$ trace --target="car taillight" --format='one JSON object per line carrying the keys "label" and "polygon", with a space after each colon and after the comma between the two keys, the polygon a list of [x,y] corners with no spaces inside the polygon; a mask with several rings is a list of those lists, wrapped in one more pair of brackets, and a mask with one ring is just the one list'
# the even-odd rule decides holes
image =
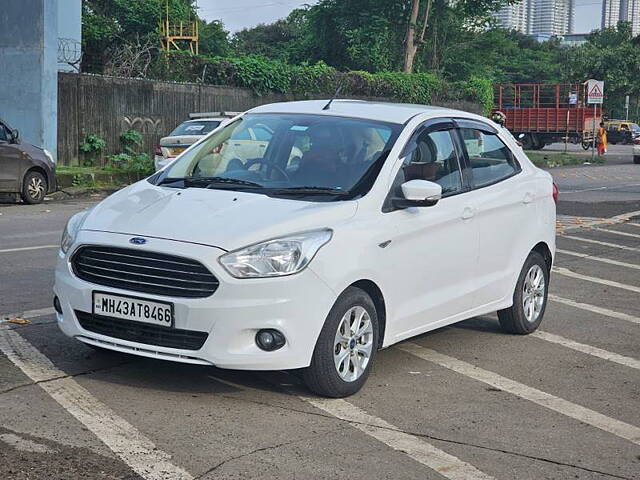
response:
{"label": "car taillight", "polygon": [[557,186],[555,182],[553,182],[553,191],[552,195],[555,203],[557,204],[559,195],[559,191]]}
{"label": "car taillight", "polygon": [[159,144],[155,147],[154,154],[158,156],[162,156],[163,155],[162,150]]}
{"label": "car taillight", "polygon": [[633,144],[636,145],[640,145],[640,137],[636,137],[635,139],[634,137]]}

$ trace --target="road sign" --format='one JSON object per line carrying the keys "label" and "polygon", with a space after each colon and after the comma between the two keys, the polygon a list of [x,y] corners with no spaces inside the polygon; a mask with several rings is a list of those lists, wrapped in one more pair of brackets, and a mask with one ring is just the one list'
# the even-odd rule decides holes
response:
{"label": "road sign", "polygon": [[604,81],[600,81],[592,79],[587,81],[587,94],[588,104],[602,104],[604,95]]}

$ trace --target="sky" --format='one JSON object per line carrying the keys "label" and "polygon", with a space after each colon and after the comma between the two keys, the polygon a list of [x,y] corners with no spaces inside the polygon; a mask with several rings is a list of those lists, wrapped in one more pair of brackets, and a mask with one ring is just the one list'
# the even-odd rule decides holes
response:
{"label": "sky", "polygon": [[[290,11],[303,5],[316,3],[315,0],[302,1],[298,0],[198,0],[200,16],[209,21],[221,18],[227,30],[233,33],[246,28],[252,27],[260,23],[270,23],[278,19],[286,17]],[[576,5],[575,28],[575,33],[587,33],[592,30],[600,27],[601,11],[602,0],[574,0]]]}

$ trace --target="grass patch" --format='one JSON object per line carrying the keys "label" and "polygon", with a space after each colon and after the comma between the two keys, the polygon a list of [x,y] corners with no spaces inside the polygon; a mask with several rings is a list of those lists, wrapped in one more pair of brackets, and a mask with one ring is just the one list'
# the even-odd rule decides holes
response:
{"label": "grass patch", "polygon": [[541,168],[550,168],[573,165],[580,165],[586,162],[601,164],[605,162],[604,158],[596,156],[592,161],[590,156],[570,155],[572,154],[549,152],[550,153],[538,152],[526,152],[530,160],[537,166]]}
{"label": "grass patch", "polygon": [[116,169],[112,168],[106,169],[102,167],[94,166],[56,166],[56,174],[87,175],[102,173],[112,174],[115,173],[126,173],[126,170]]}

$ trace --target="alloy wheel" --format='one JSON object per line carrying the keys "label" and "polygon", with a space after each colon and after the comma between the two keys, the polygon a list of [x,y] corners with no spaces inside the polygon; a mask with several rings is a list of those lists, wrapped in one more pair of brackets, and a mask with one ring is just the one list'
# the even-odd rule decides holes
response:
{"label": "alloy wheel", "polygon": [[545,292],[546,286],[544,273],[541,267],[536,264],[531,267],[527,273],[524,280],[522,301],[524,314],[528,322],[532,323],[536,322],[543,308],[545,300]]}
{"label": "alloy wheel", "polygon": [[370,360],[373,348],[374,335],[371,319],[366,309],[361,306],[354,306],[343,315],[336,332],[334,344],[334,362],[337,373],[345,382],[352,382],[356,380],[364,373]]}
{"label": "alloy wheel", "polygon": [[39,199],[45,194],[44,189],[45,190],[43,182],[41,178],[36,177],[32,177],[27,187],[28,194],[34,199]]}

